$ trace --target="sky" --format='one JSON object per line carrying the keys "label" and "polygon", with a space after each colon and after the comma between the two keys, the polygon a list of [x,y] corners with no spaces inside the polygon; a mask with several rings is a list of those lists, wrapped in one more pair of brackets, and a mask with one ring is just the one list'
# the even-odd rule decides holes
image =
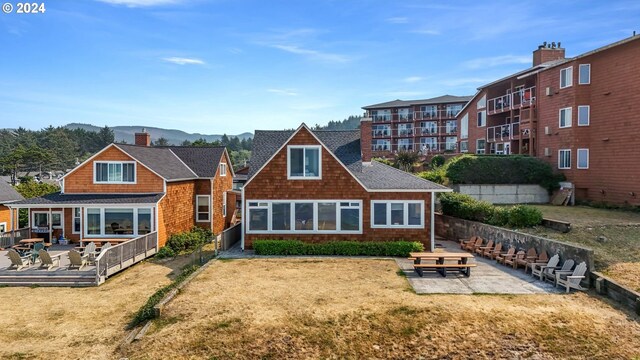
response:
{"label": "sky", "polygon": [[[571,57],[632,35],[633,30],[640,31],[640,3],[636,1],[465,1],[253,0],[44,0],[45,14],[0,13],[0,127],[22,127],[33,129],[78,122],[104,126],[129,125],[154,126],[208,134],[236,134],[257,129],[295,128],[304,122],[311,126],[360,114],[363,106],[398,99],[418,99],[445,95],[473,95],[478,86],[531,66],[531,53],[544,41],[561,43]],[[3,0],[14,5],[19,1]]]}

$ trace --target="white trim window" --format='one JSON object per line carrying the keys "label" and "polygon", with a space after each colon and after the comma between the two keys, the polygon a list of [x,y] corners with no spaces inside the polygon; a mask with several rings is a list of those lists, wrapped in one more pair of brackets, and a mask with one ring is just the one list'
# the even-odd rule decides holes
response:
{"label": "white trim window", "polygon": [[0,234],[1,234],[5,232],[7,232],[7,223],[5,222],[1,222],[0,225]]}
{"label": "white trim window", "polygon": [[227,164],[225,163],[221,163],[219,164],[220,170],[220,177],[228,175],[227,174]]}
{"label": "white trim window", "polygon": [[590,64],[580,64],[579,67],[579,80],[578,84],[581,85],[585,85],[590,84]]}
{"label": "white trim window", "polygon": [[572,107],[569,107],[565,108],[559,109],[559,128],[568,128],[572,126]]}
{"label": "white trim window", "polygon": [[85,208],[84,214],[85,218],[84,225],[84,237],[122,237],[124,238],[147,234],[154,231],[154,221],[151,207],[122,207],[118,208],[114,207],[108,207],[102,208],[93,207],[89,208]]}
{"label": "white trim window", "polygon": [[477,102],[477,109],[482,109],[486,108],[486,95],[485,93]]}
{"label": "white trim window", "polygon": [[578,148],[577,151],[577,169],[589,169],[589,149],[587,148]]}
{"label": "white trim window", "polygon": [[560,89],[571,87],[573,83],[572,77],[573,75],[573,66],[569,66],[571,67],[564,68],[560,70]]}
{"label": "white trim window", "polygon": [[75,208],[72,208],[72,221],[73,219],[72,226],[72,233],[75,234],[80,234],[81,232],[81,208],[77,207],[73,207]]}
{"label": "white trim window", "polygon": [[222,201],[222,216],[225,217],[227,216],[227,192],[223,192]]}
{"label": "white trim window", "polygon": [[379,200],[371,200],[371,228],[424,228],[424,201],[388,200],[381,201]]}
{"label": "white trim window", "polygon": [[460,138],[462,139],[466,139],[468,138],[469,118],[469,114],[467,113],[461,118],[460,123]]}
{"label": "white trim window", "polygon": [[[49,226],[49,211],[32,211],[32,221],[31,223],[32,227],[44,228]],[[51,225],[53,229],[62,229],[63,225],[63,213],[60,211],[51,211],[53,221]]]}
{"label": "white trim window", "polygon": [[581,105],[579,106],[578,107],[578,111],[577,117],[578,115],[577,124],[579,126],[589,126],[590,124],[590,106],[588,105]]}
{"label": "white trim window", "polygon": [[460,152],[463,153],[467,153],[468,151],[468,141],[464,140],[466,141],[460,141]]}
{"label": "white trim window", "polygon": [[485,127],[486,125],[486,110],[482,110],[484,111],[479,111],[477,114],[477,127]]}
{"label": "white trim window", "polygon": [[247,233],[269,233],[273,234],[288,233],[343,233],[362,234],[362,200],[269,200],[267,201],[247,201]]}
{"label": "white trim window", "polygon": [[485,154],[486,152],[486,140],[484,139],[477,139],[476,142],[476,154]]}
{"label": "white trim window", "polygon": [[560,149],[558,152],[558,169],[571,169],[571,150],[569,149]]}
{"label": "white trim window", "polygon": [[321,155],[321,145],[290,145],[287,152],[288,174],[288,179],[303,179],[308,180],[321,179],[322,166]]}
{"label": "white trim window", "polygon": [[135,161],[96,161],[93,163],[94,171],[94,184],[136,184],[136,165]]}
{"label": "white trim window", "polygon": [[211,199],[210,195],[196,195],[196,202],[195,206],[196,216],[196,222],[209,222],[211,218]]}

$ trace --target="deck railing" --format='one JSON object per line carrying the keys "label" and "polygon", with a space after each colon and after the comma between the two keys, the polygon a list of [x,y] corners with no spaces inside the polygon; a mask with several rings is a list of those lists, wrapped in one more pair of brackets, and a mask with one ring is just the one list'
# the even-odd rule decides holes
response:
{"label": "deck railing", "polygon": [[495,142],[506,141],[510,140],[519,139],[520,131],[519,122],[514,123],[510,123],[496,126],[488,127],[487,130],[487,142]]}
{"label": "deck railing", "polygon": [[158,251],[158,236],[157,232],[154,232],[132,239],[128,241],[111,247],[101,252],[95,261],[96,271],[96,285],[100,284],[108,277],[136,263],[141,261],[154,254]]}
{"label": "deck railing", "polygon": [[22,228],[16,230],[5,232],[0,234],[0,248],[7,248],[11,247],[15,245],[22,239],[29,238],[30,236],[30,228]]}

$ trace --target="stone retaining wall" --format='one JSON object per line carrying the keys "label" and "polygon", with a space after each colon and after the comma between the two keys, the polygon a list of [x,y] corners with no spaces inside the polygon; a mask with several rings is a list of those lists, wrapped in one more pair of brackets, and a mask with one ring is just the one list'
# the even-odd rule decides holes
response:
{"label": "stone retaining wall", "polygon": [[462,184],[458,184],[453,186],[454,191],[472,196],[473,198],[489,202],[493,204],[511,204],[534,203],[549,203],[550,199],[547,190],[538,185],[518,184],[480,184],[476,185]]}
{"label": "stone retaining wall", "polygon": [[624,306],[634,311],[640,316],[640,293],[632,290],[617,283],[611,279],[598,272],[591,272],[591,282],[593,286],[599,294],[606,296],[620,303]]}

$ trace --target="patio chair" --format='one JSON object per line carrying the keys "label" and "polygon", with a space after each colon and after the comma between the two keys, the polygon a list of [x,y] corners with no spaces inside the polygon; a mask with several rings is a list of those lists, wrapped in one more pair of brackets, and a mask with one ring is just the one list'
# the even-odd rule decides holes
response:
{"label": "patio chair", "polygon": [[482,246],[483,242],[483,239],[480,237],[476,237],[476,239],[475,243],[470,243],[464,247],[464,250],[467,250],[471,252],[474,252],[476,247],[478,247]]}
{"label": "patio chair", "polygon": [[102,253],[106,250],[113,246],[111,244],[110,242],[106,242],[99,250],[97,250],[98,255]]}
{"label": "patio chair", "polygon": [[11,264],[8,269],[9,269],[15,266],[16,267],[16,271],[19,271],[24,268],[28,268],[31,264],[31,257],[30,255],[22,256],[14,249],[9,249],[7,255],[10,259],[11,260]]}
{"label": "patio chair", "polygon": [[44,249],[45,247],[44,243],[36,243],[33,248],[29,254],[31,257],[31,261],[34,265],[39,258],[39,251]]}
{"label": "patio chair", "polygon": [[478,237],[477,236],[473,236],[468,240],[460,239],[459,243],[461,249],[465,249],[466,246],[472,243],[475,244],[476,241]]}
{"label": "patio chair", "polygon": [[506,265],[505,262],[508,259],[510,259],[514,257],[515,255],[515,247],[510,247],[506,253],[500,253],[496,255],[496,261],[499,263],[503,263],[501,264]]}
{"label": "patio chair", "polygon": [[557,254],[552,256],[547,263],[540,262],[530,263],[532,274],[533,277],[539,277],[542,282],[543,278],[543,272],[547,272],[552,271],[558,268],[559,260],[559,255]]}
{"label": "patio chair", "polygon": [[87,265],[87,261],[80,253],[75,250],[72,250],[68,252],[68,255],[70,263],[68,267],[68,269],[74,268],[78,268],[79,272],[83,267]]}
{"label": "patio chair", "polygon": [[556,273],[560,272],[563,273],[571,273],[574,265],[575,265],[575,261],[571,259],[567,259],[569,260],[565,260],[561,268],[557,269],[550,269],[547,271],[542,273],[543,279],[544,281],[549,280],[555,283],[556,281]]}
{"label": "patio chair", "polygon": [[489,251],[485,250],[482,255],[484,256],[482,257],[487,257],[493,260],[496,256],[500,254],[502,250],[502,243],[498,243],[493,249]]}
{"label": "patio chair", "polygon": [[487,250],[491,251],[494,247],[494,242],[493,240],[489,240],[487,244],[483,246],[477,247],[475,249],[475,253],[480,254],[478,255],[483,255],[483,253]]}
{"label": "patio chair", "polygon": [[505,259],[504,264],[506,266],[511,266],[515,269],[516,269],[518,265],[518,261],[524,259],[526,255],[526,254],[523,250],[519,250],[513,257]]}
{"label": "patio chair", "polygon": [[82,258],[88,262],[94,260],[98,253],[96,249],[96,246],[94,242],[89,242],[84,249],[82,254]]}
{"label": "patio chair", "polygon": [[[60,265],[60,257],[62,253],[52,256],[46,251],[42,248],[39,252],[39,256],[41,263],[40,268],[42,268],[46,267],[48,271],[55,267]],[[57,262],[57,265],[54,263]]]}
{"label": "patio chair", "polygon": [[549,259],[546,250],[544,250],[536,257],[538,258],[526,258],[523,260],[527,263],[525,265],[525,272],[526,274],[528,268],[532,268],[532,264],[537,263],[545,264],[548,263]]}
{"label": "patio chair", "polygon": [[569,293],[571,288],[584,291],[588,289],[582,287],[580,284],[581,280],[585,278],[585,274],[587,270],[586,262],[581,262],[573,271],[571,274],[558,272],[556,274],[556,287],[559,285],[566,286],[566,292]]}
{"label": "patio chair", "polygon": [[538,259],[538,255],[536,250],[533,247],[528,250],[527,251],[524,257],[520,258],[517,259],[515,264],[514,265],[514,269],[516,269],[522,265],[525,269],[525,274],[529,262],[534,262]]}

